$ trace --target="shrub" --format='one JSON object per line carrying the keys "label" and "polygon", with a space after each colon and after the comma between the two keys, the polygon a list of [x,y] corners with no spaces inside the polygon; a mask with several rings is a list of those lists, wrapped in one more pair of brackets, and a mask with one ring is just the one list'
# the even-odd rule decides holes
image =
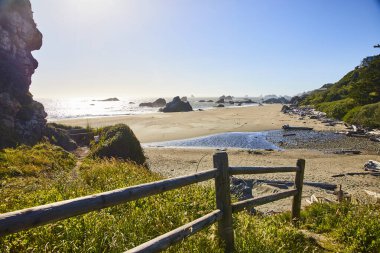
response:
{"label": "shrub", "polygon": [[119,158],[132,161],[140,165],[145,164],[146,159],[139,141],[138,140],[131,129],[127,125],[123,124],[116,124],[118,125],[103,128],[99,132],[100,138],[98,143],[93,143],[91,150],[91,155],[95,157]]}
{"label": "shrub", "polygon": [[373,128],[377,128],[380,127],[380,102],[377,103],[356,107],[348,112],[344,118],[344,120],[352,124],[355,124],[369,127]]}
{"label": "shrub", "polygon": [[325,102],[320,104],[316,106],[316,110],[317,109],[324,112],[330,117],[332,117],[338,119],[342,119],[346,114],[348,112],[352,109],[357,105],[353,99],[348,98],[346,99],[330,102]]}

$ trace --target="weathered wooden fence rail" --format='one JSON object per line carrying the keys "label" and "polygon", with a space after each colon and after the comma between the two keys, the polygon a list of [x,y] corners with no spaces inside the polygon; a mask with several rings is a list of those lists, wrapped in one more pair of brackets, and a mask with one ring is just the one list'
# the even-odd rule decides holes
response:
{"label": "weathered wooden fence rail", "polygon": [[[232,213],[239,212],[247,208],[261,205],[285,198],[293,196],[292,213],[292,219],[295,220],[299,218],[300,214],[305,161],[300,159],[295,167],[229,167],[227,153],[223,152],[218,152],[213,156],[214,169],[186,176],[178,177],[101,193],[26,209],[0,214],[0,236],[6,235],[57,221],[79,215],[154,195],[211,179],[215,179],[216,201],[216,210],[178,228],[127,251],[128,253],[137,252],[158,252],[218,221],[218,233],[225,246],[225,252],[232,252],[234,248],[233,217]],[[240,201],[235,203],[231,203],[230,186],[230,175],[247,174],[281,173],[285,172],[296,172],[295,183],[294,189],[288,190],[267,196]]]}

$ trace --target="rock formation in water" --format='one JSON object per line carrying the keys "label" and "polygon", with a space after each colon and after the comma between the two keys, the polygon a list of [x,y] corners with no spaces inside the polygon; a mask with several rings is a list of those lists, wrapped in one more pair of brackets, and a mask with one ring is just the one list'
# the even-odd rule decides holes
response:
{"label": "rock formation in water", "polygon": [[182,102],[179,96],[175,96],[172,101],[166,104],[166,106],[160,111],[165,112],[184,112],[193,111],[193,109],[189,102]]}
{"label": "rock formation in water", "polygon": [[0,148],[11,146],[22,143],[29,144],[33,144],[40,140],[46,125],[46,114],[42,104],[33,100],[33,97],[29,91],[32,75],[39,64],[33,57],[31,53],[34,50],[38,50],[42,45],[42,35],[36,27],[33,17],[30,0],[1,0],[0,3]]}
{"label": "rock formation in water", "polygon": [[166,100],[162,98],[159,98],[153,102],[148,102],[140,103],[139,106],[142,107],[162,107],[166,105]]}

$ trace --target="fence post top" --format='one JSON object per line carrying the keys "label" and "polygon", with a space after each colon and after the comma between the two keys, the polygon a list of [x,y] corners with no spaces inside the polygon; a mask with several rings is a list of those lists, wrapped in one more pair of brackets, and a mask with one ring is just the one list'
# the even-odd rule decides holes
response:
{"label": "fence post top", "polygon": [[213,156],[215,157],[218,156],[222,157],[223,156],[227,156],[227,152],[225,151],[219,151],[215,152]]}

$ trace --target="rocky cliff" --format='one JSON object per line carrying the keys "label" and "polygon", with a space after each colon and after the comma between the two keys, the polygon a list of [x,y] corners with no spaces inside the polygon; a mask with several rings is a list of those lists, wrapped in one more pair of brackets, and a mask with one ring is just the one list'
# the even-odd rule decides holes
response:
{"label": "rocky cliff", "polygon": [[36,27],[33,17],[30,0],[0,0],[0,148],[7,146],[12,146],[20,143],[31,144],[35,143],[41,138],[46,125],[46,114],[42,105],[34,100],[29,90],[32,75],[39,64],[33,57],[31,51],[40,49],[42,42],[42,35]]}

